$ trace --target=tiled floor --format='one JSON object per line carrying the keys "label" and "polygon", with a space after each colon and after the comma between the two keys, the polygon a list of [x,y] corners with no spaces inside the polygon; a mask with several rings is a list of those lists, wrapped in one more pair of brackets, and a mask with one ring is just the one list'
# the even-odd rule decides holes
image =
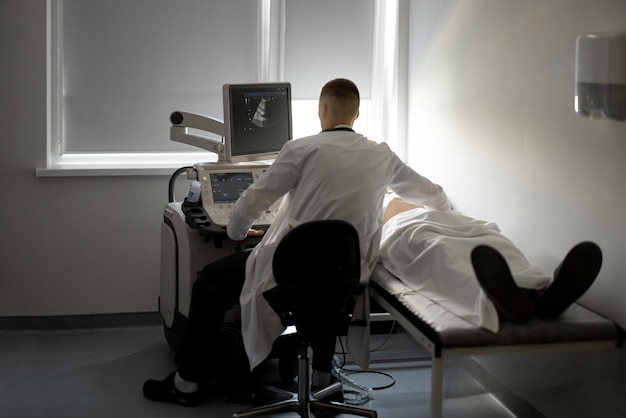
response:
{"label": "tiled floor", "polygon": [[[161,326],[146,326],[57,331],[0,331],[0,417],[81,417],[229,417],[237,408],[227,405],[224,393],[215,393],[196,409],[150,402],[144,399],[141,392],[142,383],[149,378],[162,378],[173,369],[173,356],[164,339]],[[430,382],[429,362],[421,358],[422,350],[403,332],[393,335],[381,349],[373,353],[372,369],[389,374],[367,373],[354,376],[355,380],[369,386],[385,386],[395,380],[394,386],[373,392],[373,399],[363,406],[377,410],[379,418],[428,417]],[[533,401],[533,408],[521,401],[523,418],[542,416],[557,418],[626,416],[625,384],[619,373],[601,370],[609,378],[582,382],[565,375],[565,384],[551,384],[542,379],[543,385],[522,386],[521,393]],[[491,376],[485,369],[502,367],[486,361],[481,365],[446,364],[446,399],[444,403],[444,415],[448,418],[508,418],[514,416],[484,389],[477,376]],[[505,377],[514,385],[519,385],[518,377],[526,383],[529,379],[511,361],[504,359]],[[274,379],[274,366],[268,363],[259,375],[269,381]],[[542,366],[533,364],[534,358],[522,358],[523,370]],[[385,336],[375,335],[373,347],[382,341]],[[568,374],[558,368],[556,375]],[[489,378],[501,384],[503,379]],[[506,396],[518,398],[504,390]],[[620,356],[615,356],[615,362],[619,363]],[[282,417],[296,417],[285,413]]]}

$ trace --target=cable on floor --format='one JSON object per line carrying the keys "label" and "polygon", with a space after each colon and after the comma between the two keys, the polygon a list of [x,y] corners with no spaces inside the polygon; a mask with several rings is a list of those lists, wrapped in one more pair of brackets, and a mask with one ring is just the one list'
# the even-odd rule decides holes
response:
{"label": "cable on floor", "polygon": [[[339,337],[339,341],[341,348],[341,352],[336,354],[341,355],[343,359],[340,361],[337,355],[333,357],[333,375],[342,383],[344,399],[344,403],[355,405],[363,404],[374,398],[373,391],[382,390],[392,387],[396,382],[393,376],[385,372],[373,370],[364,371],[356,371],[345,369],[344,366],[346,362],[346,350],[343,344],[343,340]],[[357,374],[370,374],[381,375],[390,379],[390,383],[385,385],[373,387],[369,387],[356,381],[352,376]],[[389,340],[393,332],[395,325],[394,320],[389,332],[383,342],[369,352],[379,351]]]}

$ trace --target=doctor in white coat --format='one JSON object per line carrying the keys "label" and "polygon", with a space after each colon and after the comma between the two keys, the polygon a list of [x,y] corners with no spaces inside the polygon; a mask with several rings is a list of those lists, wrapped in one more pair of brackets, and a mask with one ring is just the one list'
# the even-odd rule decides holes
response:
{"label": "doctor in white coat", "polygon": [[[251,370],[267,357],[275,340],[284,330],[278,316],[264,299],[263,293],[276,285],[272,272],[271,263],[276,246],[282,237],[295,226],[310,221],[324,219],[339,219],[351,223],[359,233],[361,256],[361,283],[367,284],[377,259],[383,221],[383,200],[387,187],[407,201],[438,210],[448,210],[450,206],[444,190],[409,167],[385,144],[372,141],[352,130],[353,124],[359,114],[359,93],[355,83],[345,79],[335,79],[323,86],[320,96],[318,113],[322,129],[319,134],[290,141],[283,148],[269,169],[245,191],[237,203],[227,230],[229,237],[235,241],[245,239],[254,221],[279,198],[283,199],[276,218],[261,241],[248,256],[245,267],[245,280],[240,295],[243,340]],[[348,349],[351,356],[360,366],[366,368],[369,364],[368,296],[366,291],[357,303],[354,318],[361,319],[358,326],[351,326],[348,335]],[[314,372],[312,383],[320,386],[329,382],[333,351],[322,354],[327,360],[317,362],[315,349],[313,354]],[[178,395],[171,399],[157,399],[143,389],[149,399],[180,403],[185,382],[178,374],[170,378]],[[166,382],[151,381],[152,392],[159,392]]]}

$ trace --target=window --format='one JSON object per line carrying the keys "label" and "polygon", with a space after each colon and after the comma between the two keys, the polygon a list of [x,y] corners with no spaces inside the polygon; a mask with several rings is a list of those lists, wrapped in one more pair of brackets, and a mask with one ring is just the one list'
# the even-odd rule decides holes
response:
{"label": "window", "polygon": [[375,81],[378,36],[380,4],[389,3],[382,0],[256,0],[235,0],[223,1],[189,0],[173,2],[169,0],[49,0],[50,56],[50,135],[48,141],[48,168],[105,167],[175,167],[216,159],[212,154],[169,140],[169,115],[176,109],[222,118],[221,86],[225,83],[286,80],[292,82],[294,94],[294,137],[311,134],[320,130],[317,116],[317,99],[321,85],[332,77],[352,78],[359,86],[363,100],[361,116],[355,128],[364,133],[372,129],[368,122]]}

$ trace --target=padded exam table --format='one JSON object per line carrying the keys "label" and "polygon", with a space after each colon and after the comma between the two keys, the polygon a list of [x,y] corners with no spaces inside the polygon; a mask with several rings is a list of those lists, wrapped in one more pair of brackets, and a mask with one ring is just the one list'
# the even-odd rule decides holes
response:
{"label": "padded exam table", "polygon": [[623,333],[614,323],[598,314],[578,304],[574,304],[555,320],[532,320],[527,323],[501,322],[499,333],[493,333],[463,320],[414,290],[410,289],[379,264],[374,271],[369,287],[371,297],[377,302],[421,345],[430,353],[432,361],[431,384],[431,418],[442,418],[443,388],[443,359],[455,355],[474,355],[510,351],[524,351],[545,349],[568,350],[585,348],[614,347],[620,346]]}

